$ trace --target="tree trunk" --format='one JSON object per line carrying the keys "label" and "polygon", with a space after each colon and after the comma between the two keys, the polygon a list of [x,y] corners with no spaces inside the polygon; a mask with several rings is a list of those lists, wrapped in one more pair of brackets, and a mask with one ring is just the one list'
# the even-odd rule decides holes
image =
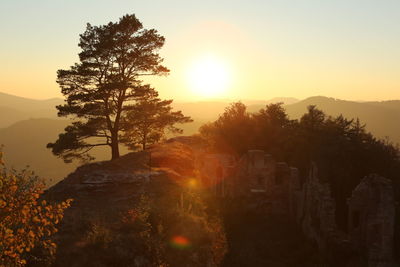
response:
{"label": "tree trunk", "polygon": [[142,149],[145,150],[146,150],[147,137],[146,133],[143,137],[142,144]]}
{"label": "tree trunk", "polygon": [[114,134],[114,132],[111,137],[111,144],[112,156],[112,160],[116,159],[120,157],[119,149],[118,134]]}

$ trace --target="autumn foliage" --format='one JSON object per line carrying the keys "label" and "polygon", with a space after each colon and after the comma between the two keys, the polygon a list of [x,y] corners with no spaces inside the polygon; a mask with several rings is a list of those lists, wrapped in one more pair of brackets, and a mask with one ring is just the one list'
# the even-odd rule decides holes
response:
{"label": "autumn foliage", "polygon": [[58,204],[51,204],[46,202],[46,200],[40,200],[40,197],[43,192],[44,186],[32,172],[25,170],[18,172],[14,170],[8,170],[1,160],[1,152],[0,154],[0,266],[24,266],[31,257],[31,252],[34,248],[43,250],[46,254],[51,255],[55,254],[56,245],[52,240],[52,235],[57,232],[56,225],[62,220],[63,216],[64,210],[69,207],[72,200],[70,199]]}

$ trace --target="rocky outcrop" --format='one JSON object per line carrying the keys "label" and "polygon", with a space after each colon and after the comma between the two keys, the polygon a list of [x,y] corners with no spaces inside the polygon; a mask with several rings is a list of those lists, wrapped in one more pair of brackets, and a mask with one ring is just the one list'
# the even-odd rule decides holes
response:
{"label": "rocky outcrop", "polygon": [[309,176],[300,192],[301,199],[298,199],[298,203],[301,203],[301,207],[297,211],[297,221],[301,225],[304,232],[308,237],[316,242],[321,250],[326,250],[328,241],[338,231],[335,220],[335,202],[331,195],[330,189],[328,184],[322,184],[318,179],[317,169],[313,163]]}
{"label": "rocky outcrop", "polygon": [[235,174],[234,178],[235,182],[234,188],[235,196],[245,196],[251,198],[257,196],[258,202],[258,206],[262,207],[266,212],[273,213],[279,213],[289,215],[289,213],[292,208],[290,199],[291,199],[290,190],[293,190],[298,182],[298,177],[297,170],[288,166],[285,162],[277,162],[268,154],[260,150],[251,150],[240,159],[235,168]]}
{"label": "rocky outcrop", "polygon": [[354,266],[387,267],[394,266],[393,256],[394,238],[395,205],[393,188],[390,180],[375,174],[370,175],[365,177],[353,191],[351,196],[348,200],[348,232],[346,233],[339,230],[336,224],[335,211],[335,202],[331,196],[329,185],[319,181],[316,164],[312,164],[310,174],[301,191],[303,198],[302,204],[304,209],[299,212],[303,215],[298,218],[298,222],[301,223],[304,233],[311,239],[315,241],[322,252],[325,253],[330,262],[342,265]]}
{"label": "rocky outcrop", "polygon": [[194,187],[189,187],[189,181],[196,181],[195,160],[198,150],[191,147],[197,140],[189,138],[176,138],[165,143],[152,146],[145,152],[130,153],[115,160],[88,164],[80,167],[59,183],[49,189],[45,195],[48,200],[74,199],[71,208],[67,209],[55,239],[58,247],[54,266],[217,266],[225,252],[225,238],[223,229],[217,219],[209,217],[204,211],[205,204]]}
{"label": "rocky outcrop", "polygon": [[216,196],[223,197],[227,197],[232,196],[232,181],[233,180],[229,179],[232,175],[235,162],[235,158],[231,155],[225,154],[202,154],[198,156],[196,161],[196,165],[202,178],[202,183],[213,192]]}
{"label": "rocky outcrop", "polygon": [[394,194],[391,181],[375,174],[372,174],[364,178],[358,186],[354,190],[351,197],[348,199],[349,213],[348,227],[349,231],[349,237],[355,248],[367,257],[369,266],[377,266],[381,267],[392,266],[393,261],[394,229],[395,207]]}
{"label": "rocky outcrop", "polygon": [[[229,158],[229,155],[211,155],[204,157],[203,172],[207,174],[208,179],[216,181],[222,189],[213,191],[217,194],[224,192],[232,192],[230,196],[238,198],[247,198],[250,202],[252,207],[264,212],[289,216],[301,227],[305,236],[316,244],[323,255],[332,266],[354,266],[387,267],[393,266],[393,259],[395,207],[393,188],[390,181],[378,175],[372,175],[365,177],[355,189],[348,201],[348,233],[339,230],[336,223],[336,205],[331,193],[329,184],[320,181],[316,164],[312,163],[308,177],[301,183],[297,169],[290,167],[285,163],[275,161],[270,155],[260,150],[250,150],[239,160],[234,164],[223,159]],[[219,195],[223,197],[227,195]]]}
{"label": "rocky outcrop", "polygon": [[308,238],[316,243],[320,251],[331,266],[363,266],[363,261],[359,254],[351,244],[347,235],[339,230],[336,223],[336,205],[335,201],[332,197],[329,184],[321,182],[318,175],[318,170],[315,163],[312,162],[309,174],[302,186],[296,192],[299,197],[296,200],[298,207],[295,211],[296,213],[296,221],[301,227],[304,233]]}

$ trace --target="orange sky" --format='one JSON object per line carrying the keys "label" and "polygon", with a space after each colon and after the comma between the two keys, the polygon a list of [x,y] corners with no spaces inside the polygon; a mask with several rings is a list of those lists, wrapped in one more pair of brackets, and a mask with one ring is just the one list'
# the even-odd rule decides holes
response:
{"label": "orange sky", "polygon": [[[85,23],[101,24],[116,20],[125,13],[135,13],[147,28],[155,28],[166,37],[166,43],[161,53],[172,73],[167,77],[152,78],[147,80],[158,89],[162,97],[185,101],[199,100],[210,97],[234,100],[262,100],[280,96],[303,98],[316,95],[322,95],[349,100],[371,100],[400,99],[400,13],[400,1],[376,1],[340,0],[329,3],[318,1],[306,1],[301,4],[289,0],[273,1],[205,1],[201,3],[188,1],[154,1],[147,3],[136,1],[57,1],[17,1],[5,0],[0,3],[0,31],[3,35],[0,45],[0,91],[16,95],[41,99],[61,96],[55,82],[57,69],[66,68],[77,61],[79,34],[84,31]],[[227,75],[226,88],[218,94],[201,93],[199,88],[189,78],[191,71],[206,55],[211,55]]]}

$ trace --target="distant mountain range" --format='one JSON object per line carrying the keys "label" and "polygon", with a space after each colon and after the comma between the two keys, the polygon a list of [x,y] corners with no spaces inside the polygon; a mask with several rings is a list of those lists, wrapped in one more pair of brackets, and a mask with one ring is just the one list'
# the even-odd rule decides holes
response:
{"label": "distant mountain range", "polygon": [[[4,159],[8,166],[19,170],[28,166],[39,176],[44,179],[47,185],[51,185],[57,182],[74,170],[82,163],[76,162],[69,164],[64,163],[62,159],[58,158],[52,154],[51,150],[46,148],[47,143],[56,140],[58,135],[68,124],[69,120],[59,120],[44,118],[39,119],[30,119],[20,121],[6,128],[0,129],[0,144],[3,145]],[[109,153],[108,148],[97,148],[93,153],[98,160],[104,160],[109,158]]]}
{"label": "distant mountain range", "polygon": [[305,112],[308,105],[315,105],[329,115],[336,116],[341,114],[347,118],[359,118],[362,123],[366,125],[366,129],[372,133],[377,137],[382,138],[387,138],[396,143],[400,143],[400,100],[381,101],[361,102],[354,102],[319,96],[320,97],[311,97],[294,104],[286,106],[286,110],[291,118],[296,119],[300,118]]}
{"label": "distant mountain range", "polygon": [[[306,112],[309,105],[315,105],[320,109],[324,111],[327,115],[336,116],[341,114],[345,117],[350,119],[355,118],[359,118],[369,131],[379,138],[388,138],[393,142],[400,143],[400,100],[380,101],[361,102],[341,100],[322,96],[316,96],[297,101],[289,98],[290,101],[284,101],[288,98],[277,98],[267,101],[254,103],[242,101],[248,105],[248,112],[256,112],[265,107],[266,104],[272,103],[283,102],[286,110],[291,119],[298,119]],[[185,125],[186,133],[191,134],[197,132],[199,126],[208,121],[212,121],[218,118],[218,114],[219,116],[230,103],[224,102],[197,102],[191,103],[176,103],[175,107],[183,111],[184,114],[192,117],[195,121],[190,125]]]}
{"label": "distant mountain range", "polygon": [[18,169],[25,168],[28,164],[36,174],[45,179],[47,184],[51,185],[72,171],[77,167],[76,163],[70,164],[66,164],[60,159],[52,155],[51,151],[46,148],[46,144],[56,139],[58,135],[65,127],[69,122],[66,120],[42,119],[31,119],[20,121],[6,128],[0,129],[0,143],[3,145],[4,159],[8,166]]}
{"label": "distant mountain range", "polygon": [[55,98],[46,100],[38,100],[20,97],[0,92],[0,128],[6,127],[18,121],[27,119],[32,118],[57,118],[57,111],[55,107],[56,106],[63,103],[63,100],[59,98]]}
{"label": "distant mountain range", "polygon": [[[229,101],[209,101],[187,102],[173,102],[174,108],[178,110],[182,110],[185,115],[191,116],[194,120],[205,121],[215,120],[224,110],[229,104]],[[294,98],[274,98],[269,100],[245,100],[240,102],[245,104],[251,108],[253,107],[257,108],[261,108],[268,104],[281,102],[287,105],[297,103],[301,100]]]}
{"label": "distant mountain range", "polygon": [[[36,100],[0,93],[0,144],[4,144],[5,159],[8,163],[17,168],[22,168],[29,164],[41,177],[45,177],[49,184],[53,184],[71,172],[80,163],[66,164],[61,160],[52,155],[51,151],[45,147],[48,142],[55,141],[58,135],[70,121],[63,119],[58,119],[55,106],[63,103],[63,99]],[[307,106],[314,105],[326,112],[326,114],[335,116],[341,114],[348,118],[358,118],[367,125],[367,130],[371,132],[378,137],[383,138],[388,137],[392,142],[400,143],[400,100],[364,102],[347,101],[320,96],[300,100],[293,98],[276,98],[269,100],[241,101],[247,105],[250,112],[255,112],[270,103],[283,102],[289,116],[293,119],[299,119],[307,110]],[[204,101],[202,102],[177,102],[173,103],[174,108],[193,118],[194,122],[182,126],[186,135],[196,133],[201,125],[207,122],[215,120],[229,104],[229,102],[219,101]],[[96,157],[100,160],[109,159],[108,147],[95,151]]]}

